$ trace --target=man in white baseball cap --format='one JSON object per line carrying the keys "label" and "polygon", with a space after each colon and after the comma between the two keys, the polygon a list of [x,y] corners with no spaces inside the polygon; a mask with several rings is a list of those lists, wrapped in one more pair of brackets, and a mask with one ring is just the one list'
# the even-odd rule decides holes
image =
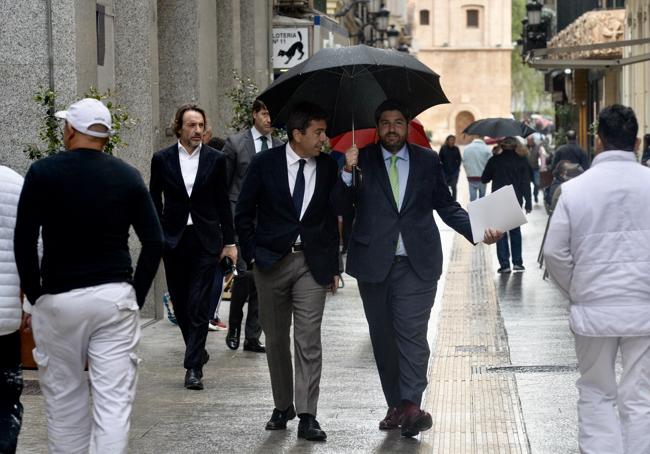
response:
{"label": "man in white baseball cap", "polygon": [[[162,230],[148,190],[139,172],[123,161],[102,151],[111,133],[111,116],[107,108],[97,99],[84,99],[71,105],[67,111],[57,112],[56,116],[65,120],[64,135],[65,151],[34,162],[27,173],[18,204],[14,242],[16,262],[22,288],[28,301],[26,311],[31,312],[31,325],[36,346],[32,353],[39,368],[40,384],[46,407],[49,453],[123,453],[127,451],[130,419],[136,388],[138,359],[135,352],[140,336],[139,313],[158,267],[163,249]],[[134,273],[128,242],[132,226],[143,246]],[[43,238],[43,254],[40,262],[36,249],[40,230]],[[87,363],[89,371],[87,377],[83,369]]]}

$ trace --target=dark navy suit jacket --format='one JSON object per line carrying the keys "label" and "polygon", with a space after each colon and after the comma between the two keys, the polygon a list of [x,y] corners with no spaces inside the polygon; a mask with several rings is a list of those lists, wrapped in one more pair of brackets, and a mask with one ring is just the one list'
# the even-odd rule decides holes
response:
{"label": "dark navy suit jacket", "polygon": [[321,154],[316,158],[316,176],[314,193],[301,220],[294,207],[289,186],[285,145],[255,154],[250,164],[242,185],[235,211],[235,224],[242,256],[247,263],[255,259],[255,266],[263,270],[269,268],[289,253],[292,245],[300,234],[307,264],[315,280],[322,285],[330,284],[334,276],[339,274],[338,257],[338,228],[337,219],[330,201],[331,192],[337,180],[338,172],[336,163],[329,155]]}
{"label": "dark navy suit jacket", "polygon": [[225,244],[235,244],[231,207],[228,200],[225,156],[220,152],[204,144],[201,148],[197,173],[191,196],[188,196],[181,171],[177,143],[154,154],[151,165],[150,192],[164,231],[166,249],[174,249],[180,240],[187,224],[188,215],[191,213],[193,223],[202,245],[209,253],[220,254]]}
{"label": "dark navy suit jacket", "polygon": [[442,252],[439,232],[433,216],[433,210],[437,211],[444,222],[472,242],[472,235],[468,214],[451,196],[443,175],[441,163],[436,153],[431,150],[412,144],[407,145],[409,156],[409,173],[401,210],[398,209],[391,190],[388,174],[379,144],[372,144],[359,151],[359,166],[363,175],[357,189],[349,187],[339,178],[335,187],[333,198],[337,211],[342,213],[354,203],[355,217],[348,249],[346,272],[361,281],[377,283],[386,279],[394,260],[399,232],[402,238],[411,264],[420,279],[437,281],[442,271]]}

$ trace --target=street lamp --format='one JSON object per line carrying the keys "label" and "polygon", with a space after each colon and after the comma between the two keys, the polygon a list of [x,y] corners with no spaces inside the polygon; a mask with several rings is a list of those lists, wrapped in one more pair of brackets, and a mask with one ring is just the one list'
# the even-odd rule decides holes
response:
{"label": "street lamp", "polygon": [[380,9],[375,15],[376,27],[379,32],[383,34],[388,28],[388,23],[389,19],[390,11],[386,9],[384,5],[382,4]]}
{"label": "street lamp", "polygon": [[533,0],[526,4],[526,13],[529,26],[530,25],[537,26],[542,22],[542,13],[543,5],[537,0]]}
{"label": "street lamp", "polygon": [[398,45],[399,37],[399,31],[395,29],[395,25],[391,23],[390,28],[387,32],[387,36],[389,45],[391,48],[396,49]]}
{"label": "street lamp", "polygon": [[368,11],[369,13],[374,14],[378,12],[383,5],[381,4],[381,0],[368,0],[367,5]]}

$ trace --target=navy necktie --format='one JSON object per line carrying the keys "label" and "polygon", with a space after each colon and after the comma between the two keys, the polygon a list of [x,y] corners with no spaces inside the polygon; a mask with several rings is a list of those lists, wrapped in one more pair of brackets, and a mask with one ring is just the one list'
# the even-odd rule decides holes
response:
{"label": "navy necktie", "polygon": [[304,168],[306,161],[303,159],[299,159],[299,168],[296,177],[296,179],[292,196],[294,207],[299,219],[301,214],[303,200],[305,188]]}

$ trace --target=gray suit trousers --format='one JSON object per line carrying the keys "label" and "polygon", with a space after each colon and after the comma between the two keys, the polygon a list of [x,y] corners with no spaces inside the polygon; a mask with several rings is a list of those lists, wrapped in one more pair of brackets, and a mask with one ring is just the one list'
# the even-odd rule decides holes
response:
{"label": "gray suit trousers", "polygon": [[290,346],[290,330],[293,314],[294,334],[295,378],[295,406],[298,414],[307,413],[316,416],[322,365],[321,326],[327,288],[317,283],[314,279],[306,263],[303,252],[289,254],[267,270],[254,269],[254,277],[258,292],[260,321],[265,334],[267,357],[275,406],[278,410],[286,410],[294,401],[293,369]]}

